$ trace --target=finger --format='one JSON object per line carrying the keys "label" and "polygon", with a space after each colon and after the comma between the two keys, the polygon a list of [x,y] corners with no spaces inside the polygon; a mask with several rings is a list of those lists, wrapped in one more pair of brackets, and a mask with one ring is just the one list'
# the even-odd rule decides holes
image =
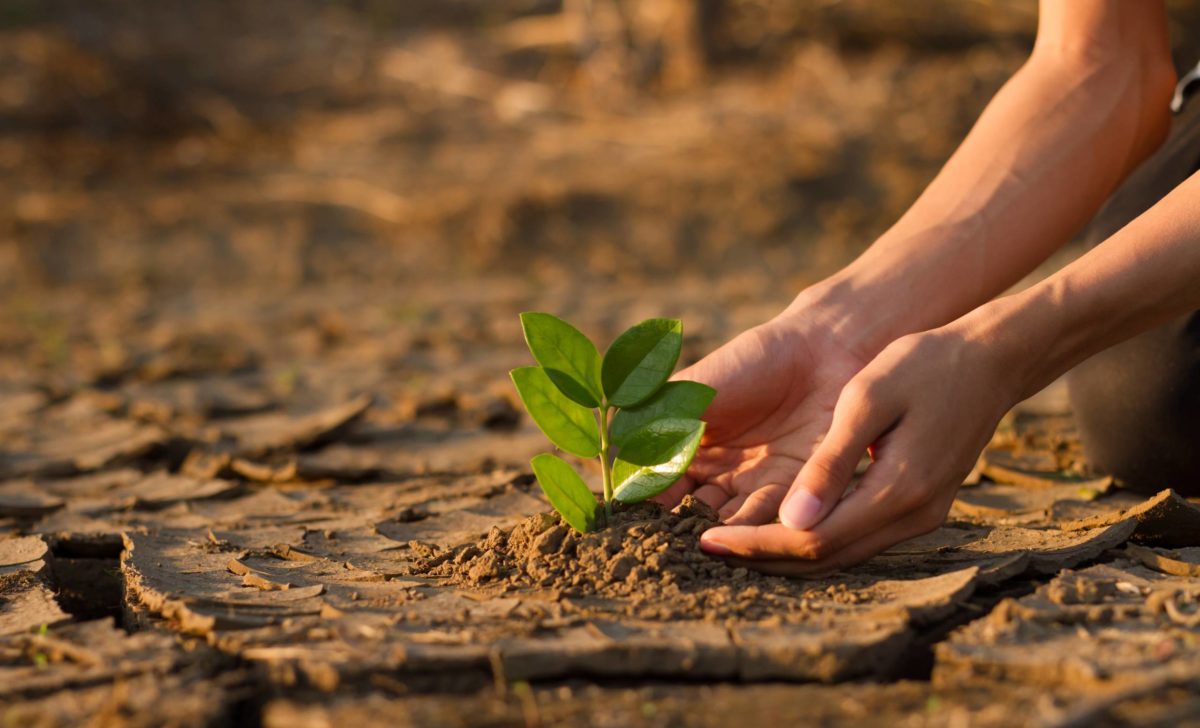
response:
{"label": "finger", "polygon": [[724,519],[725,525],[737,525],[750,526],[767,524],[777,520],[779,507],[788,491],[787,485],[780,483],[773,483],[752,492],[746,497],[738,510],[732,515]]}
{"label": "finger", "polygon": [[781,523],[795,530],[808,529],[819,523],[833,511],[851,480],[867,447],[879,439],[895,424],[900,414],[900,409],[881,394],[878,387],[852,380],[843,391],[836,406],[829,432],[801,469],[779,509]]}
{"label": "finger", "polygon": [[749,495],[745,493],[737,493],[728,500],[718,511],[718,515],[721,522],[726,522],[728,518],[733,516],[742,506]]}
{"label": "finger", "polygon": [[702,536],[701,545],[711,553],[762,559],[792,558],[816,561],[841,551],[852,543],[899,522],[925,505],[933,491],[924,484],[913,484],[908,476],[911,471],[905,458],[904,437],[900,437],[881,459],[869,468],[857,488],[837,504],[828,517],[811,530],[795,530],[781,523],[762,526],[735,526],[711,529]]}
{"label": "finger", "polygon": [[749,455],[745,449],[739,448],[701,447],[688,469],[687,474],[697,482],[707,482],[722,474],[734,471]]}
{"label": "finger", "polygon": [[826,575],[843,570],[863,562],[902,542],[925,534],[939,527],[944,519],[945,513],[928,513],[922,509],[883,529],[853,543],[840,551],[821,559],[809,561],[790,559],[768,560],[746,559],[733,557],[726,559],[731,565],[741,566],[772,575],[814,577]]}
{"label": "finger", "polygon": [[736,522],[758,524],[776,521],[779,505],[787,491],[786,483],[792,482],[803,461],[788,456],[776,455],[767,455],[761,459],[746,463],[735,472],[724,474],[708,482],[724,488],[732,494],[731,499],[720,511],[721,521],[728,523],[749,501],[752,505],[747,514],[753,517],[752,521],[741,519]]}
{"label": "finger", "polygon": [[727,525],[708,529],[701,535],[700,544],[703,551],[713,555],[765,560],[792,559],[815,560],[827,554],[820,551],[819,542],[811,532],[797,531],[778,523],[763,525]]}
{"label": "finger", "polygon": [[731,496],[726,490],[718,486],[711,484],[706,484],[696,489],[693,494],[697,499],[719,512],[722,507],[730,500]]}
{"label": "finger", "polygon": [[685,495],[692,492],[696,486],[696,480],[688,476],[684,476],[665,491],[652,498],[652,500],[665,508],[670,509],[678,505]]}
{"label": "finger", "polygon": [[698,483],[711,483],[716,485],[725,486],[732,476],[732,472],[745,460],[745,450],[733,448],[701,448],[690,465],[685,476],[652,500],[667,508],[672,508],[679,504],[683,497],[696,489]]}

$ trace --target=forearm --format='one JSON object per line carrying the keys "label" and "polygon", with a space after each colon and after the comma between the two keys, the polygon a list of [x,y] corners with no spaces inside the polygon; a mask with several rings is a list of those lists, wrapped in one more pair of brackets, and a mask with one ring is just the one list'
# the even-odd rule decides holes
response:
{"label": "forearm", "polygon": [[1089,356],[1173,318],[1200,309],[1200,174],[1194,175],[1146,213],[1069,266],[1026,291],[991,302],[950,325],[973,339],[995,348],[1000,365],[1018,397],[1030,395]]}
{"label": "forearm", "polygon": [[[840,337],[869,356],[900,335],[941,326],[1002,292],[1060,247],[1095,211],[1125,175],[1161,141],[1168,120],[1167,103],[1173,78],[1164,47],[1145,49],[1153,30],[1141,29],[1135,38],[1089,38],[1086,53],[1061,42],[1061,30],[1051,27],[1039,32],[1039,44],[1028,62],[997,95],[958,150],[908,212],[852,265],[801,296],[798,306],[825,311]],[[1154,12],[1141,5],[1134,13]],[[1094,32],[1113,32],[1107,25]]]}

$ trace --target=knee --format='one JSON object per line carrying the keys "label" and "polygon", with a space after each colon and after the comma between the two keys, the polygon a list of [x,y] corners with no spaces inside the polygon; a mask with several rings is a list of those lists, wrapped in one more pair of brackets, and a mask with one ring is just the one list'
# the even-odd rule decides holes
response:
{"label": "knee", "polygon": [[1070,372],[1068,379],[1072,407],[1088,461],[1096,471],[1112,474],[1128,488],[1153,493],[1168,487],[1186,495],[1200,495],[1200,373],[1195,355],[1179,345],[1178,330],[1164,330],[1145,335],[1101,353]]}

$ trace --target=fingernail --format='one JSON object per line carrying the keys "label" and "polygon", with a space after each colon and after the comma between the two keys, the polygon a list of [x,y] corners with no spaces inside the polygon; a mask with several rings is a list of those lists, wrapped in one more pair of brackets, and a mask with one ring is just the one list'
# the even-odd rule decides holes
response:
{"label": "fingernail", "polygon": [[702,550],[708,553],[720,556],[724,556],[732,554],[732,550],[715,539],[715,537],[708,536],[707,533],[701,535],[700,544]]}
{"label": "fingernail", "polygon": [[815,496],[806,490],[800,489],[789,495],[780,509],[780,521],[789,528],[796,530],[806,529],[815,524],[821,510],[821,501]]}

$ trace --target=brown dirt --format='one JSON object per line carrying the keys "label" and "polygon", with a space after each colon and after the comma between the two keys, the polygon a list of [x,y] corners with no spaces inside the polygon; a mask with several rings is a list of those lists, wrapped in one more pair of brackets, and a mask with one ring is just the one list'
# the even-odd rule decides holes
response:
{"label": "brown dirt", "polygon": [[554,514],[537,513],[508,531],[493,527],[483,539],[455,547],[417,564],[414,573],[449,577],[452,583],[480,587],[497,587],[501,592],[524,586],[557,591],[569,598],[600,596],[622,598],[626,615],[652,619],[722,619],[732,616],[756,620],[772,614],[786,620],[791,601],[779,597],[793,593],[787,580],[757,574],[704,555],[699,548],[699,535],[719,521],[716,512],[690,496],[670,512],[653,503],[616,507],[611,524],[597,531],[580,535]]}

